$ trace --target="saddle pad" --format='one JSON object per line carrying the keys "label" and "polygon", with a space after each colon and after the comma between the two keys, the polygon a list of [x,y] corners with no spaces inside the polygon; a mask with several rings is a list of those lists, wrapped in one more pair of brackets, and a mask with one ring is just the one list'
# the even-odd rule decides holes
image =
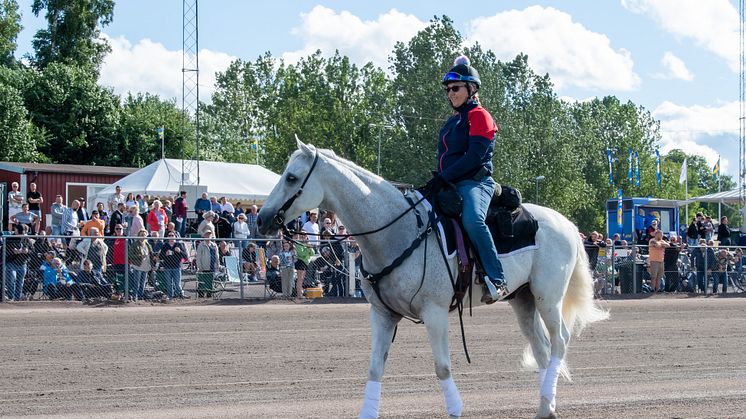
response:
{"label": "saddle pad", "polygon": [[497,223],[488,223],[488,227],[492,235],[498,254],[504,255],[512,253],[518,250],[526,250],[536,248],[535,236],[538,229],[538,223],[531,213],[521,204],[512,214],[513,226],[513,237],[505,238],[501,236]]}

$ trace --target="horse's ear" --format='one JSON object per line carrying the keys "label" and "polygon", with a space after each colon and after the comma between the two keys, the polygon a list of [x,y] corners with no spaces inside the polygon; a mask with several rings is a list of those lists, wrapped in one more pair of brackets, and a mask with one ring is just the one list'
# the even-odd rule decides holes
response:
{"label": "horse's ear", "polygon": [[298,149],[302,151],[304,154],[311,155],[315,154],[315,147],[312,145],[308,145],[302,142],[297,135],[296,133],[295,135],[296,140],[298,148]]}

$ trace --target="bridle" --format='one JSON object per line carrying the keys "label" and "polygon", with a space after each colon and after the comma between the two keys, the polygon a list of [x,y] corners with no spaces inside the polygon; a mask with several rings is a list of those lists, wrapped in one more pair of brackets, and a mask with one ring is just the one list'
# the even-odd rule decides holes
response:
{"label": "bridle", "polygon": [[292,205],[297,198],[300,197],[303,191],[306,184],[314,170],[317,164],[319,156],[318,150],[316,149],[313,161],[310,169],[306,175],[298,191],[293,195],[283,204],[275,215],[272,220],[273,226],[279,228],[284,229],[285,225],[285,213]]}

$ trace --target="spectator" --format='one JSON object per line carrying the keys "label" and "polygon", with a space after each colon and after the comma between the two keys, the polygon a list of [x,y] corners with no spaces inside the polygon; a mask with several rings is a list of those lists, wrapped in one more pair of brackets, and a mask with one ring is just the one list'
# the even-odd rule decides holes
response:
{"label": "spectator", "polygon": [[241,257],[242,261],[243,271],[247,279],[251,281],[258,281],[256,275],[256,271],[258,266],[257,261],[257,252],[256,243],[251,242],[247,246],[241,253]]}
{"label": "spectator", "polygon": [[249,236],[256,240],[260,241],[259,247],[265,247],[265,241],[260,239],[266,238],[258,232],[258,227],[257,223],[258,213],[258,209],[256,205],[252,205],[246,215],[246,222],[249,228]]}
{"label": "spectator", "polygon": [[589,263],[591,272],[594,272],[596,268],[600,248],[605,247],[605,243],[599,240],[599,232],[593,231],[586,239],[584,243],[585,250],[588,256]]}
{"label": "spectator", "polygon": [[166,293],[169,298],[185,298],[181,283],[181,261],[187,257],[186,247],[182,243],[176,241],[176,231],[170,231],[166,233],[166,240],[160,249],[159,256],[162,263],[166,286]]}
{"label": "spectator", "polygon": [[743,249],[741,248],[737,248],[734,253],[734,256],[735,268],[739,275],[741,274],[744,266],[744,256]]}
{"label": "spectator", "polygon": [[131,192],[129,193],[128,193],[126,198],[125,201],[125,206],[126,208],[130,208],[133,206],[138,206],[138,203],[133,193]]}
{"label": "spectator", "polygon": [[320,241],[320,229],[316,221],[317,219],[317,215],[315,212],[311,212],[309,216],[309,220],[303,225],[302,230],[304,232],[308,235],[309,239],[309,244],[314,248],[318,248]]}
{"label": "spectator", "polygon": [[320,253],[322,256],[316,259],[320,264],[318,265],[322,276],[321,281],[325,284],[327,289],[326,294],[330,296],[344,296],[341,271],[342,265],[340,260],[335,256],[331,246],[322,246]]}
{"label": "spectator", "polygon": [[202,193],[201,197],[196,200],[194,207],[195,212],[197,216],[197,223],[201,223],[203,219],[206,212],[211,210],[211,204],[207,193]]}
{"label": "spectator", "polygon": [[126,211],[124,202],[116,203],[116,206],[114,210],[111,214],[109,221],[109,228],[108,226],[109,235],[114,235],[115,226],[119,225],[124,227],[126,224],[124,221],[124,215]]}
{"label": "spectator", "polygon": [[106,272],[107,262],[108,245],[103,241],[101,231],[96,227],[91,227],[89,230],[89,235],[92,236],[91,242],[86,257],[92,264],[92,269],[101,275]]}
{"label": "spectator", "polygon": [[217,214],[221,214],[222,213],[221,206],[216,197],[214,196],[213,196],[209,198],[210,200],[210,210]]}
{"label": "spectator", "polygon": [[204,218],[198,227],[197,232],[201,237],[204,237],[205,233],[210,232],[214,238],[215,234],[216,235],[214,222],[216,218],[216,214],[212,211],[207,211],[203,214],[203,218]]}
{"label": "spectator", "polygon": [[712,218],[709,216],[705,216],[705,219],[703,225],[705,232],[705,238],[708,242],[712,239],[714,232],[714,226],[712,222]]}
{"label": "spectator", "polygon": [[[9,218],[18,213],[21,212],[22,205],[25,201],[23,195],[20,191],[18,182],[12,182],[11,186],[11,190],[8,194],[8,216]],[[8,230],[13,230],[13,228],[9,222]]]}
{"label": "spectator", "polygon": [[87,301],[84,292],[81,286],[73,280],[72,276],[62,260],[56,257],[51,258],[42,265],[44,284],[44,293],[51,299],[63,298],[68,300],[72,300],[73,296],[80,301]]}
{"label": "spectator", "polygon": [[83,226],[85,222],[89,221],[89,217],[86,207],[85,209],[86,203],[85,198],[81,197],[78,200],[80,204],[78,208],[77,207],[77,212],[79,223],[79,228]]}
{"label": "spectator", "polygon": [[185,237],[186,232],[187,212],[187,205],[186,201],[187,193],[186,191],[181,191],[179,197],[175,200],[173,208],[173,214],[176,230],[179,234],[179,237]]}
{"label": "spectator", "polygon": [[335,235],[336,233],[335,229],[333,227],[332,222],[330,218],[324,218],[323,225],[320,230],[320,232],[323,236],[323,234],[328,232],[331,236]]}
{"label": "spectator", "polygon": [[[32,253],[32,249],[33,241],[27,237],[29,229],[26,224],[17,224],[14,230],[14,235],[6,238],[6,254],[5,269],[6,295],[9,300],[20,301],[22,297],[24,283],[24,279],[26,275],[28,261]],[[27,206],[27,204],[22,205]]]}
{"label": "spectator", "polygon": [[115,185],[115,192],[109,196],[108,200],[108,204],[109,212],[112,213],[117,209],[120,203],[125,203],[126,200],[124,195],[122,194],[120,185]]}
{"label": "spectator", "polygon": [[292,290],[292,284],[295,272],[294,268],[297,257],[292,245],[289,241],[283,241],[282,246],[282,250],[279,255],[280,259],[280,269],[282,285],[282,293],[284,297],[288,299],[291,298]]}
{"label": "spectator", "polygon": [[96,210],[98,210],[99,216],[99,217],[104,223],[105,228],[100,231],[101,235],[108,235],[109,233],[109,213],[105,210],[103,202],[98,202],[96,205]]}
{"label": "spectator", "polygon": [[211,272],[213,273],[218,271],[220,266],[220,259],[218,256],[218,248],[213,239],[214,235],[214,231],[206,231],[203,236],[205,239],[200,241],[197,247],[197,256],[196,258],[197,270],[201,272]]}
{"label": "spectator", "polygon": [[705,243],[707,241],[706,236],[705,219],[704,215],[700,212],[696,214],[698,235],[699,239],[705,239]]}
{"label": "spectator", "polygon": [[163,243],[163,241],[160,237],[160,233],[157,231],[151,231],[150,234],[150,242],[154,252],[157,253],[159,252],[161,247]]}
{"label": "spectator", "polygon": [[296,242],[294,248],[296,255],[295,269],[296,271],[296,286],[295,284],[296,293],[295,302],[297,303],[304,299],[303,292],[303,286],[310,259],[314,252],[312,249],[304,244],[307,240],[307,236],[304,234],[296,234],[295,238]]}
{"label": "spectator", "polygon": [[99,232],[103,232],[105,228],[105,223],[100,217],[98,210],[93,210],[91,214],[91,219],[85,223],[81,231],[81,236],[92,236],[91,229],[95,228]]}
{"label": "spectator", "polygon": [[235,210],[234,207],[231,202],[228,201],[225,197],[221,197],[220,200],[220,213],[225,217],[230,219],[235,218],[235,213],[234,215]]}
{"label": "spectator", "polygon": [[154,200],[152,205],[153,207],[151,211],[149,211],[148,218],[148,223],[151,231],[157,231],[159,234],[159,236],[163,236],[168,219],[167,215],[165,211],[162,207],[162,203],[159,199]]}
{"label": "spectator", "polygon": [[723,295],[727,293],[728,280],[727,275],[728,267],[734,260],[733,256],[729,253],[727,249],[723,248],[718,251],[715,258],[716,262],[713,271],[713,285],[712,294],[718,294],[718,284],[722,284]]}
{"label": "spectator", "polygon": [[145,229],[144,223],[138,212],[139,208],[135,204],[128,209],[129,215],[129,221],[125,221],[130,224],[127,231],[127,236],[132,237],[138,236],[140,231]]}
{"label": "spectator", "polygon": [[172,221],[173,219],[173,215],[172,202],[167,199],[163,201],[163,205],[162,209],[165,211],[166,215],[167,223]]}
{"label": "spectator", "polygon": [[335,233],[338,232],[339,227],[344,224],[337,217],[335,212],[330,210],[327,210],[326,214],[326,218],[329,218],[331,222],[332,228],[332,229]]}
{"label": "spectator", "polygon": [[136,199],[138,210],[138,212],[140,216],[143,220],[147,220],[147,214],[149,210],[149,204],[147,200],[143,195],[138,194],[136,195]]}
{"label": "spectator", "polygon": [[134,282],[134,287],[132,299],[135,301],[144,299],[144,292],[148,274],[152,268],[151,263],[151,259],[153,255],[152,247],[148,241],[148,231],[142,227],[137,234],[138,239],[133,241],[130,245],[128,255],[130,264],[132,268],[132,273],[131,277]]}
{"label": "spectator", "polygon": [[267,254],[267,258],[271,258],[274,255],[279,255],[282,250],[283,231],[278,231],[276,235],[274,240],[268,241],[266,248]]}
{"label": "spectator", "polygon": [[245,249],[248,244],[248,238],[250,237],[250,233],[249,226],[246,222],[246,215],[242,213],[238,215],[237,221],[234,222],[232,226],[232,237],[237,239],[241,239],[239,243],[241,250]]}
{"label": "spectator", "polygon": [[718,238],[720,245],[724,246],[728,246],[731,244],[730,239],[731,233],[728,227],[728,220],[727,216],[722,216],[718,228]]}
{"label": "spectator", "polygon": [[241,202],[237,202],[234,211],[234,216],[237,217],[241,214],[245,214],[246,212],[243,208]]}
{"label": "spectator", "polygon": [[125,274],[126,264],[126,255],[125,253],[127,249],[126,240],[124,237],[124,226],[119,224],[114,226],[114,235],[112,265],[112,269],[113,273],[119,280],[123,280]]}
{"label": "spectator", "polygon": [[232,256],[232,248],[230,244],[228,242],[224,241],[220,241],[218,245],[218,250],[221,263],[221,266],[226,266],[227,264],[225,262],[225,257],[230,256]]}
{"label": "spectator", "polygon": [[52,229],[51,234],[54,235],[63,235],[62,224],[62,217],[66,207],[63,202],[63,197],[58,194],[55,198],[55,202],[51,204],[51,225]]}
{"label": "spectator", "polygon": [[659,224],[657,219],[653,219],[650,224],[646,229],[646,234],[645,241],[648,242],[653,239],[655,238],[655,232],[659,230]]}
{"label": "spectator", "polygon": [[181,237],[180,233],[176,230],[176,226],[174,222],[169,222],[166,227],[166,229],[164,233],[164,237],[168,237],[168,233],[172,232],[175,233],[175,237],[180,238],[182,238]]}
{"label": "spectator", "polygon": [[[28,193],[26,201],[29,205],[29,211],[37,215],[40,221],[42,217],[42,213],[40,205],[44,203],[43,197],[37,189],[37,184],[33,182],[29,185],[30,189]],[[36,227],[35,233],[39,233],[39,226]]]}
{"label": "spectator", "polygon": [[96,298],[101,298],[110,299],[112,295],[112,287],[104,277],[101,272],[93,269],[93,264],[91,260],[85,260],[83,263],[83,270],[78,273],[77,278],[77,282],[83,290],[84,294],[87,299]]}
{"label": "spectator", "polygon": [[37,234],[40,223],[40,218],[36,214],[29,211],[29,204],[23,203],[21,207],[21,211],[9,217],[9,224],[15,228],[19,225],[26,225],[28,228],[27,233],[30,232]]}
{"label": "spectator", "polygon": [[653,237],[649,242],[649,272],[651,279],[651,285],[653,292],[659,292],[662,290],[660,286],[660,281],[664,276],[664,249],[670,245],[663,237],[663,233],[660,229],[653,232]]}
{"label": "spectator", "polygon": [[710,247],[708,247],[705,238],[700,238],[698,244],[691,253],[691,256],[693,260],[693,264],[696,270],[697,286],[700,291],[704,291],[705,289],[707,275],[711,272],[715,264],[715,257],[714,250]]}
{"label": "spectator", "polygon": [[671,236],[669,242],[669,246],[664,249],[664,259],[663,261],[665,277],[665,292],[673,292],[678,290],[680,286],[680,277],[678,265],[680,253],[682,249],[679,241],[676,236]]}
{"label": "spectator", "polygon": [[694,216],[687,230],[687,237],[688,245],[692,247],[697,245],[697,241],[699,236],[698,217]]}
{"label": "spectator", "polygon": [[278,293],[282,293],[282,284],[280,268],[280,259],[279,255],[273,255],[269,261],[269,265],[267,268],[266,279],[266,283],[269,288],[274,291]]}

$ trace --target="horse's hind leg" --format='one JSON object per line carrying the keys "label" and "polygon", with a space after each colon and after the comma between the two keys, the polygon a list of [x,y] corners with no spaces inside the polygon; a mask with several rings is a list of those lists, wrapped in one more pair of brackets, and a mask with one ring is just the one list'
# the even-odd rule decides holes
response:
{"label": "horse's hind leg", "polygon": [[373,419],[378,418],[381,390],[381,380],[384,373],[385,364],[397,324],[401,318],[393,315],[389,313],[385,313],[374,307],[371,307],[370,312],[371,336],[371,352],[368,376],[368,381],[365,388],[365,393],[363,406],[359,416],[360,419]]}
{"label": "horse's hind leg", "polygon": [[570,333],[563,321],[561,307],[563,306],[561,301],[552,301],[548,298],[541,298],[536,300],[536,306],[540,314],[549,335],[550,347],[550,358],[546,370],[545,376],[541,384],[540,391],[541,397],[538,415],[539,418],[549,418],[554,417],[555,406],[556,388],[567,346],[569,343]]}
{"label": "horse's hind leg", "polygon": [[[541,386],[546,375],[546,370],[549,363],[550,356],[549,352],[550,348],[550,344],[543,327],[543,325],[535,304],[535,296],[527,289],[510,300],[511,305],[515,312],[522,332],[529,342],[531,353],[539,369],[538,380],[538,385]],[[530,358],[524,358],[524,361],[530,361]]]}
{"label": "horse's hind leg", "polygon": [[451,418],[460,418],[463,407],[463,403],[455,383],[451,374],[451,364],[448,339],[448,309],[444,307],[432,307],[423,311],[422,318],[426,327],[434,359],[436,376],[440,379],[440,386],[445,400],[447,411]]}

